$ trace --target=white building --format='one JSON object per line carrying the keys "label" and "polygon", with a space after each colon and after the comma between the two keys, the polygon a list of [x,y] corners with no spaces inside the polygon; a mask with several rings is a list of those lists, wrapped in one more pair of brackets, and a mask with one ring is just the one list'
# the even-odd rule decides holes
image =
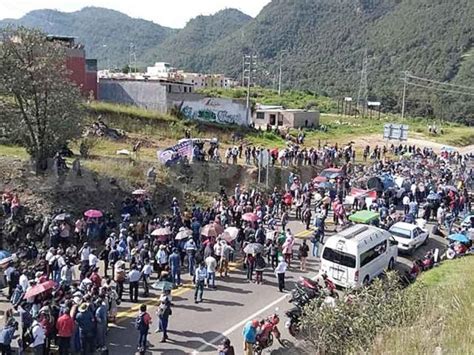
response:
{"label": "white building", "polygon": [[163,62],[157,62],[151,67],[147,67],[147,70],[146,75],[150,77],[151,78],[156,78],[173,79],[174,76],[176,72],[176,69],[172,67],[169,63]]}

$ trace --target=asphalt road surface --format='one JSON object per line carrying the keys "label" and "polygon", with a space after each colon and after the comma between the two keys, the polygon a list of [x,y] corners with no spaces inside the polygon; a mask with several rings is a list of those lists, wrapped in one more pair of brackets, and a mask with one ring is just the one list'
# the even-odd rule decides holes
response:
{"label": "asphalt road surface", "polygon": [[[184,286],[173,291],[173,313],[169,320],[168,342],[161,344],[161,333],[154,333],[158,323],[155,313],[160,293],[152,290],[149,298],[139,298],[139,304],[133,304],[126,301],[129,295],[125,292],[116,323],[111,325],[108,334],[109,354],[136,354],[138,333],[134,325],[140,303],[148,304],[148,312],[153,316],[153,324],[148,338],[149,346],[147,354],[216,354],[217,347],[224,337],[228,337],[234,346],[237,354],[243,354],[242,329],[246,322],[256,318],[263,318],[275,312],[280,315],[280,329],[287,348],[283,348],[276,340],[271,349],[265,350],[264,353],[287,354],[295,341],[284,327],[286,320],[284,313],[292,306],[288,301],[288,293],[279,293],[277,285],[277,280],[271,269],[265,272],[263,284],[248,283],[241,264],[238,260],[231,264],[230,277],[216,278],[217,290],[205,289],[202,303],[194,304],[194,289],[189,275],[183,275]],[[317,274],[319,267],[319,259],[315,257],[308,257],[308,271],[303,273],[299,269],[299,261],[295,259],[298,246],[295,246],[295,257],[286,275],[286,289],[290,291],[300,275],[312,277]],[[402,269],[412,266],[410,260],[422,257],[428,249],[437,248],[443,249],[446,244],[445,239],[431,236],[427,244],[421,247],[411,256],[399,256],[397,268]],[[288,226],[301,244],[301,239],[308,238],[312,231],[305,231],[303,224],[297,221],[291,221]],[[1,315],[11,305],[3,297],[0,303]],[[333,235],[334,226],[329,224],[327,236]],[[312,244],[308,242],[311,250]]]}

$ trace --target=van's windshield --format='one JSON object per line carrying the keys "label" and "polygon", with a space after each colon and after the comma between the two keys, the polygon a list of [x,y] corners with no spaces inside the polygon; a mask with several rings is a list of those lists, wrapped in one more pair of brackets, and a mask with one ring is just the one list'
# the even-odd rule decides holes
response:
{"label": "van's windshield", "polygon": [[342,251],[332,249],[328,247],[325,247],[323,254],[323,259],[344,266],[351,268],[355,268],[356,266],[356,256]]}

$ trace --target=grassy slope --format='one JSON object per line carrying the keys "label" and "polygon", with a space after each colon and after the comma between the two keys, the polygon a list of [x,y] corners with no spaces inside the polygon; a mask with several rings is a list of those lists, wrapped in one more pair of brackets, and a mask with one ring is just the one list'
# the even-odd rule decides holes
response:
{"label": "grassy slope", "polygon": [[474,290],[474,256],[471,256],[452,261],[446,261],[440,266],[422,275],[420,279],[427,287],[428,297],[428,303],[413,326],[406,328],[394,328],[377,339],[371,353],[380,354],[472,354],[474,347],[474,323],[472,319],[474,315],[474,304],[473,300]]}

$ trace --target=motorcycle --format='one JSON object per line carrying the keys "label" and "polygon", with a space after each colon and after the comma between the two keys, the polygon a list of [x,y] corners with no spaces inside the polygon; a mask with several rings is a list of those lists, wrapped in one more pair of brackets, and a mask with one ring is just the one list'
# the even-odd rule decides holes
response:
{"label": "motorcycle", "polygon": [[256,342],[254,345],[254,350],[255,354],[260,355],[264,349],[271,347],[273,343],[275,337],[281,345],[283,345],[281,341],[281,334],[277,326],[280,320],[278,314],[275,313],[265,319],[261,320],[258,334],[256,338]]}
{"label": "motorcycle", "polygon": [[285,326],[288,330],[290,334],[291,335],[296,338],[299,335],[300,331],[300,319],[303,313],[303,308],[301,307],[295,306],[286,312],[285,314],[289,319],[285,324]]}

